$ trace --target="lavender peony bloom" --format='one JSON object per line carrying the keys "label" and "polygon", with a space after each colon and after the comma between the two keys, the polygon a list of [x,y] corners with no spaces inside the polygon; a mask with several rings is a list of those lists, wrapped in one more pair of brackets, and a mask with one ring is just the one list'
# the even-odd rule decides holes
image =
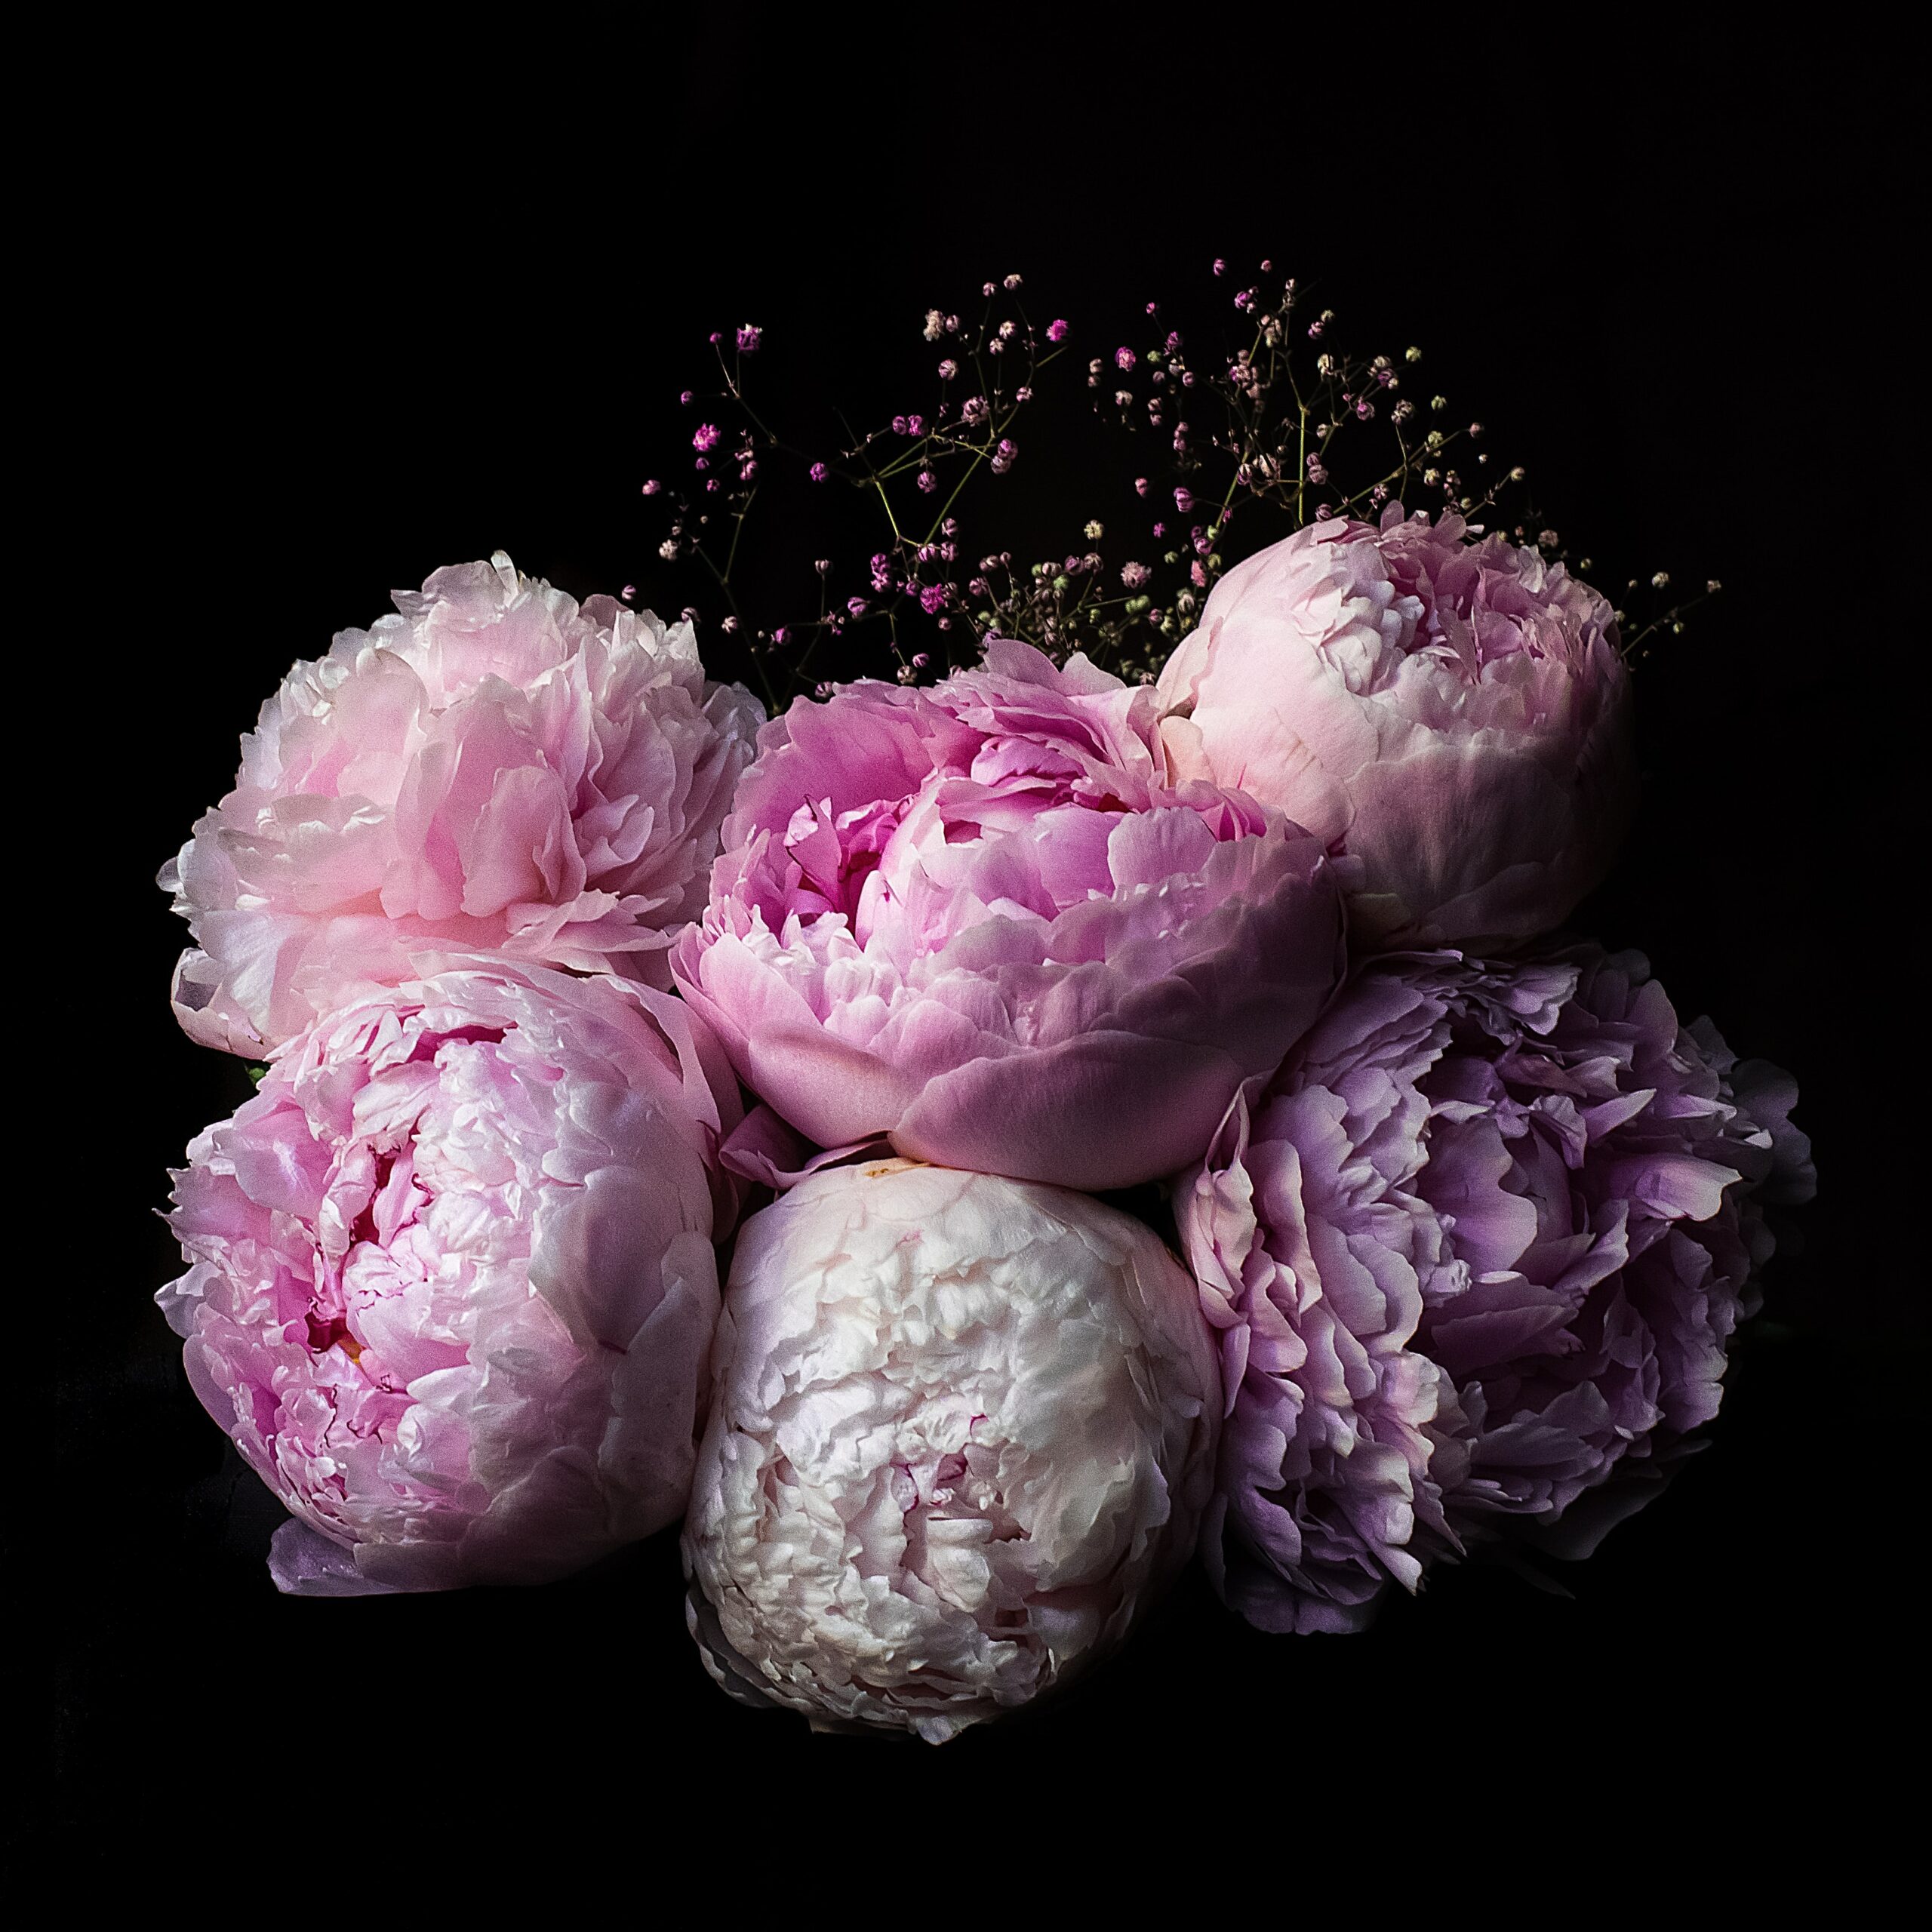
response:
{"label": "lavender peony bloom", "polygon": [[1253,1109],[1238,1107],[1206,1164],[1181,1184],[1176,1204],[1185,1247],[1221,1343],[1228,1411],[1203,1553],[1223,1595],[1253,1623],[1278,1630],[1356,1628],[1390,1578],[1413,1589],[1426,1564],[1515,1519],[1567,1554],[1583,1554],[1641,1491],[1615,1479],[1660,1466],[1717,1411],[1729,1336],[1753,1300],[1749,1278],[1770,1247],[1752,1195],[1805,1198],[1812,1185],[1807,1143],[1787,1118],[1795,1089],[1763,1063],[1738,1066],[1706,1021],[1685,1030],[1640,956],[1587,947],[1512,964],[1481,964],[1451,952],[1388,957],[1358,972]]}
{"label": "lavender peony bloom", "polygon": [[1209,595],[1199,627],[1177,648],[1159,680],[1171,771],[1239,787],[1354,855],[1364,866],[1364,885],[1350,896],[1352,938],[1386,946],[1457,943],[1474,951],[1532,937],[1556,925],[1602,875],[1622,838],[1634,797],[1628,681],[1610,605],[1561,567],[1495,536],[1467,543],[1461,518],[1404,518],[1392,504],[1379,527],[1339,519],[1311,525],[1231,570]]}
{"label": "lavender peony bloom", "polygon": [[1144,1225],[1084,1195],[999,1178],[891,1161],[818,1173],[746,1223],[740,1236],[718,1333],[716,1395],[685,1528],[692,1626],[714,1678],[743,1701],[783,1705],[819,1721],[908,1728],[933,1743],[1035,1698],[1118,1642],[1151,1593],[1187,1560],[1209,1487],[1220,1395],[1213,1345],[1186,1272]]}
{"label": "lavender peony bloom", "polygon": [[704,1412],[707,1358],[718,1306],[714,1225],[730,1207],[715,1164],[719,1139],[736,1121],[737,1092],[715,1044],[675,998],[626,983],[465,961],[425,982],[370,993],[292,1042],[237,1114],[198,1137],[177,1181],[171,1224],[193,1266],[158,1297],[186,1346],[186,1369],[199,1398],[297,1519],[277,1534],[271,1567],[281,1588],[314,1595],[547,1580],[673,1521],[682,1511]]}
{"label": "lavender peony bloom", "polygon": [[327,657],[295,665],[245,740],[238,783],[160,875],[198,941],[177,968],[174,998],[183,1026],[201,1042],[254,1056],[302,1031],[355,982],[401,983],[425,952],[469,951],[669,984],[661,954],[672,931],[699,911],[720,825],[762,712],[747,692],[705,682],[688,623],[669,626],[600,596],[584,605],[518,573],[500,552],[489,561],[438,570],[418,593],[396,593],[398,614],[337,635]]}
{"label": "lavender peony bloom", "polygon": [[792,1124],[829,1147],[886,1134],[904,1155],[1094,1190],[1137,1184],[1198,1158],[1241,1082],[1268,1072],[1319,1010],[1340,969],[1341,901],[1320,843],[1244,797],[1201,782],[1169,787],[1161,779],[1152,692],[1128,688],[1076,656],[1063,671],[1026,645],[995,641],[982,668],[925,691],[869,681],[846,686],[823,705],[800,701],[761,733],[758,758],[741,783],[702,928],[687,930],[672,954],[678,985],[717,1029],[743,1078]]}

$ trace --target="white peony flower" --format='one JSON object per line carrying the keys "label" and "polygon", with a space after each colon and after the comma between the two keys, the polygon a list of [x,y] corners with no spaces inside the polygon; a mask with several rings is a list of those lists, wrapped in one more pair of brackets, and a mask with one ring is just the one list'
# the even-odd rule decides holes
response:
{"label": "white peony flower", "polygon": [[691,1626],[714,1678],[743,1701],[779,1703],[824,1722],[899,1727],[936,1743],[1037,1696],[1119,1641],[1143,1604],[1189,1555],[1210,1481],[1220,1404],[1216,1355],[1191,1278],[1147,1226],[1088,1196],[1032,1183],[891,1160],[819,1173],[749,1221],[740,1232],[713,1362],[716,1392],[685,1529]]}

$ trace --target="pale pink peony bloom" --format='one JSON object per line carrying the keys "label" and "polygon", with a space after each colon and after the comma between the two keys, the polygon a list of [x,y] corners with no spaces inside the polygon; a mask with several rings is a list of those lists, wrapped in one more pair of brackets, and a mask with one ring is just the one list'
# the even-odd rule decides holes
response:
{"label": "pale pink peony bloom", "polygon": [[662,954],[672,931],[700,910],[719,826],[762,712],[748,692],[706,682],[688,623],[669,626],[601,595],[584,604],[518,573],[500,552],[490,561],[441,569],[369,630],[340,632],[325,658],[295,664],[245,740],[238,783],[160,875],[198,941],[177,967],[173,998],[183,1028],[202,1043],[258,1057],[329,1011],[345,984],[402,982],[424,952],[470,951],[668,985]]}
{"label": "pale pink peony bloom", "polygon": [[1199,626],[1176,651],[1158,681],[1170,771],[1244,789],[1360,860],[1364,881],[1350,896],[1351,940],[1369,946],[1503,946],[1554,928],[1601,876],[1623,834],[1634,800],[1629,681],[1610,605],[1562,567],[1494,535],[1472,543],[1460,517],[1407,518],[1392,504],[1379,526],[1337,519],[1312,525],[1236,566],[1210,593]]}
{"label": "pale pink peony bloom", "polygon": [[192,1266],[160,1295],[198,1396],[297,1519],[277,1534],[270,1567],[283,1589],[315,1595],[544,1580],[672,1522],[682,1512],[703,1414],[718,1291],[713,1241],[733,1207],[716,1150],[737,1117],[737,1093],[715,1042],[675,998],[628,983],[469,960],[423,982],[369,992],[285,1047],[249,1102],[192,1143],[169,1220]]}
{"label": "pale pink peony bloom", "polygon": [[715,1680],[742,1702],[785,1706],[823,1724],[902,1727],[934,1743],[1036,1698],[1118,1644],[1149,1600],[1188,1560],[1209,1488],[1220,1399],[1215,1349],[1189,1276],[1149,1227],[1094,1199],[1057,1189],[893,1160],[816,1174],[745,1224],[738,1240],[714,1358],[718,1386],[685,1524],[690,1623]]}
{"label": "pale pink peony bloom", "polygon": [[702,926],[688,928],[672,952],[678,984],[718,1032],[743,1079],[794,1126],[828,1147],[884,1135],[906,1155],[1094,1190],[1138,1184],[1198,1159],[1241,1084],[1268,1073],[1319,1011],[1341,968],[1341,897],[1320,842],[1247,798],[1203,782],[1168,786],[1161,771],[1153,699],[1075,657],[1062,670],[1025,645],[994,641],[983,668],[921,690],[868,681],[843,687],[825,704],[799,701],[760,733],[758,756],[740,784]]}

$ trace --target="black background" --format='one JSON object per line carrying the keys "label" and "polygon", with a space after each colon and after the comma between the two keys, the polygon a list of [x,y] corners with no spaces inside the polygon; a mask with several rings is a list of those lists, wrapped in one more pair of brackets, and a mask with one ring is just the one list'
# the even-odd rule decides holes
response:
{"label": "black background", "polygon": [[[183,1810],[344,1871],[377,1785],[394,1837],[483,1841],[540,1798],[562,1843],[653,1792],[648,1832],[700,1869],[749,1803],[986,1865],[1024,1792],[1030,1819],[1112,1807],[1109,1829],[1185,1831],[1208,1867],[1297,1840],[1365,1816],[1390,1851],[1426,1840],[1435,1873],[1543,1844],[1600,1873],[1628,1838],[1703,1846],[1705,1879],[1792,1857],[1832,1793],[1875,1832],[1875,1763],[1912,1677],[1903,1620],[1919,1542],[1919,1180],[1903,1176],[1917,1039],[1900,771],[1912,769],[1904,648],[1924,641],[1921,507],[1888,482],[1918,380],[1901,288],[1916,208],[1894,101],[1854,54],[1678,32],[1664,46],[1569,42],[1531,24],[1405,27],[1329,17],[1071,27],[1019,14],[940,17],[884,35],[776,21],[752,8],[595,44],[157,45],[115,133],[125,164],[74,214],[77,284],[132,291],[82,348],[105,456],[82,486],[94,622],[107,625],[122,789],[94,850],[115,1017],[105,1050],[63,1075],[87,1125],[85,1263],[63,1257],[58,1530],[33,1572],[57,1600],[62,1816],[86,1832],[173,1829]],[[711,328],[762,324],[767,394],[917,408],[927,400],[926,307],[968,308],[981,280],[1021,270],[1035,318],[1064,314],[1096,353],[1146,298],[1220,326],[1212,256],[1293,272],[1364,347],[1426,346],[1423,374],[1532,472],[1544,513],[1599,558],[1727,586],[1639,675],[1647,801],[1622,867],[1580,921],[1609,943],[1644,947],[1685,1017],[1710,1011],[1734,1046],[1795,1070],[1822,1182],[1769,1276],[1765,1317],[1738,1345],[1715,1445],[1554,1596],[1481,1566],[1448,1573],[1355,1639],[1267,1639],[1191,1585],[1084,1693],[945,1749],[811,1737],[799,1721],[742,1712],[712,1689],[685,1635],[673,1537],[561,1586],[347,1603],[278,1598],[263,1561],[278,1510],[192,1401],[151,1293],[179,1269],[157,1208],[189,1137],[247,1095],[244,1073],[174,1029],[165,994],[182,931],[151,876],[230,780],[238,737],[282,672],[439,565],[497,548],[579,596],[635,582],[641,602],[674,611],[697,587],[663,568],[643,477],[674,472]],[[1112,478],[1060,508],[1017,491],[1049,554],[1122,488]],[[814,551],[768,527],[787,564]],[[304,1806],[331,1822],[300,1844]]]}

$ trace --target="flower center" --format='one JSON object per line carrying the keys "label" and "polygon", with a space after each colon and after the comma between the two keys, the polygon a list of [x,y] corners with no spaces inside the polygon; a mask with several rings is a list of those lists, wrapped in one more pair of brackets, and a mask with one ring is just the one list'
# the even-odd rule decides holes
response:
{"label": "flower center", "polygon": [[339,1346],[351,1361],[359,1364],[362,1347],[349,1332],[345,1317],[340,1315],[324,1317],[312,1311],[306,1317],[310,1352],[318,1355],[325,1354],[332,1347]]}

